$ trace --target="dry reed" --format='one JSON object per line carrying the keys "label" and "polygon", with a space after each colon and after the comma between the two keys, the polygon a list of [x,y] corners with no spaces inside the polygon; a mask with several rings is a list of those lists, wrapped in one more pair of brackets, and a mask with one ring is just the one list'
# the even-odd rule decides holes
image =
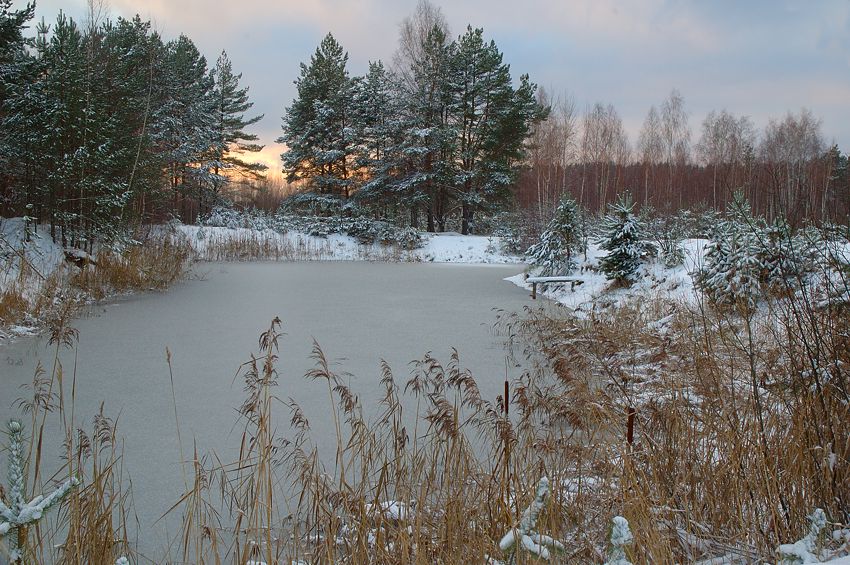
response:
{"label": "dry reed", "polygon": [[[773,561],[777,544],[798,539],[806,531],[806,515],[821,506],[835,525],[847,524],[850,506],[849,367],[850,326],[845,311],[799,293],[771,300],[755,312],[736,312],[658,302],[626,306],[579,320],[564,309],[530,310],[521,314],[501,314],[497,328],[507,339],[513,359],[527,367],[521,378],[509,384],[510,397],[485,398],[456,350],[445,364],[429,354],[416,363],[409,379],[399,382],[385,363],[379,376],[384,392],[378,406],[364,406],[316,343],[313,353],[315,368],[305,377],[325,384],[335,432],[334,453],[320,453],[306,414],[277,383],[279,319],[260,336],[257,354],[241,367],[246,399],[239,408],[242,425],[238,460],[225,463],[195,447],[186,469],[186,492],[170,511],[183,519],[172,562],[213,563],[478,563],[487,555],[501,557],[498,542],[534,495],[533,490],[542,474],[551,480],[551,502],[540,517],[539,528],[565,543],[561,563],[603,562],[608,524],[615,514],[628,518],[635,540],[628,553],[633,563],[691,563],[721,558],[731,563]],[[64,507],[58,524],[30,534],[29,547],[38,562],[105,563],[133,549],[127,525],[128,496],[113,426],[101,416],[92,435],[82,436],[69,413],[74,394],[55,363],[50,379],[38,378],[29,408],[35,437],[40,437],[48,409],[67,419],[67,463],[54,476],[85,472],[83,489]],[[73,332],[63,323],[53,325],[56,348],[73,344]],[[35,486],[44,483],[40,448],[34,448],[30,470]],[[50,549],[58,538],[64,540],[57,554]]]}

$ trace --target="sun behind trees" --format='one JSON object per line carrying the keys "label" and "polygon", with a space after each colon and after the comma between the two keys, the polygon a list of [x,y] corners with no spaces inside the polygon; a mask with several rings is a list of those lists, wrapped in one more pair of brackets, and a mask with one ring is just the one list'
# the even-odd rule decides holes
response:
{"label": "sun behind trees", "polygon": [[483,30],[470,27],[454,41],[449,42],[444,24],[434,23],[417,45],[408,42],[407,56],[400,60],[398,72],[388,71],[381,62],[371,63],[367,76],[350,78],[346,69],[348,55],[329,32],[307,64],[302,64],[297,86],[299,95],[287,109],[280,141],[288,146],[282,157],[288,181],[302,183],[306,190],[300,197],[301,203],[339,209],[353,202],[389,219],[410,218],[410,224],[418,228],[420,214],[425,217],[428,231],[445,231],[448,215],[460,213],[462,234],[473,232],[475,213],[493,212],[512,198],[511,188],[525,157],[527,140],[534,124],[545,118],[549,110],[535,100],[536,86],[523,74],[514,88],[509,68],[493,41],[485,42]]}
{"label": "sun behind trees", "polygon": [[96,240],[107,241],[122,236],[130,225],[167,219],[172,214],[191,222],[199,212],[221,203],[227,188],[243,177],[258,178],[266,167],[241,156],[259,151],[255,136],[243,131],[262,117],[244,118],[252,104],[224,52],[212,70],[189,37],[166,41],[142,18],[91,21],[82,27],[61,12],[52,26],[39,22],[34,39],[24,37],[33,10],[12,11],[5,1],[0,10],[0,159],[0,186],[3,216],[27,216],[35,225],[48,224],[52,237],[67,246],[92,247]]}

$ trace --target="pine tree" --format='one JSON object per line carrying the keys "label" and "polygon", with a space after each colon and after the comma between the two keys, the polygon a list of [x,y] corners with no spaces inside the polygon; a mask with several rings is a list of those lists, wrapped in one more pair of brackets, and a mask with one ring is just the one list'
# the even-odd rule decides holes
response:
{"label": "pine tree", "polygon": [[26,41],[23,35],[23,31],[26,27],[28,21],[32,19],[35,9],[35,2],[29,3],[21,10],[11,10],[12,0],[0,0],[0,66],[10,63],[22,54]]}
{"label": "pine tree", "polygon": [[473,226],[473,217],[476,211],[492,209],[509,196],[508,188],[514,179],[517,165],[524,154],[524,143],[530,133],[532,125],[545,117],[547,111],[538,105],[534,95],[536,88],[524,74],[520,79],[520,88],[513,90],[509,66],[502,61],[502,54],[493,41],[484,42],[484,30],[470,27],[457,39],[451,61],[449,121],[455,133],[454,180],[462,211],[461,233],[469,233]]}
{"label": "pine tree", "polygon": [[283,134],[277,141],[287,145],[287,151],[282,154],[284,172],[290,182],[303,181],[308,189],[318,194],[349,198],[353,185],[351,166],[356,149],[351,112],[352,98],[352,82],[346,69],[348,55],[330,33],[323,40],[312,57],[309,66],[302,63],[300,76],[296,82],[297,97],[287,109],[283,122]]}
{"label": "pine tree", "polygon": [[419,210],[424,207],[427,220],[427,231],[445,231],[447,216],[451,207],[451,197],[449,188],[452,184],[451,166],[453,131],[447,120],[449,97],[449,68],[453,47],[447,40],[446,32],[438,23],[427,32],[417,60],[412,61],[413,68],[409,70],[409,80],[402,82],[402,116],[400,121],[401,139],[397,151],[393,154],[396,158],[393,168],[396,173],[392,190],[409,209],[412,227],[418,227]]}
{"label": "pine tree", "polygon": [[24,24],[32,17],[33,6],[28,5],[25,13],[9,10],[10,1],[4,0],[0,3],[0,64],[0,186],[11,185],[12,209],[25,216],[37,219],[42,212],[41,199],[42,188],[37,188],[36,178],[38,160],[38,145],[49,133],[41,127],[40,112],[45,105],[41,93],[37,91],[38,77],[42,74],[43,68],[38,59],[24,49],[27,42],[23,37]]}
{"label": "pine tree", "polygon": [[567,195],[561,201],[554,216],[541,236],[541,240],[529,248],[526,254],[531,258],[534,265],[541,268],[541,275],[548,276],[569,274],[577,266],[573,256],[581,243],[580,212],[577,202]]}
{"label": "pine tree", "polygon": [[205,188],[221,180],[207,164],[205,157],[215,138],[214,125],[214,101],[211,95],[213,83],[207,71],[206,60],[188,37],[181,35],[178,39],[166,43],[158,88],[158,102],[152,116],[157,127],[154,135],[166,164],[174,202],[173,207],[176,212],[181,208],[180,197],[202,200]]}
{"label": "pine tree", "polygon": [[101,119],[108,115],[109,130],[103,135],[110,140],[106,146],[111,154],[109,159],[98,158],[98,172],[106,178],[122,184],[128,201],[119,211],[105,206],[101,207],[102,214],[111,214],[113,218],[120,217],[122,225],[141,220],[167,196],[163,181],[163,173],[166,169],[166,156],[158,151],[161,146],[156,143],[156,134],[163,126],[157,123],[157,85],[165,75],[165,48],[159,35],[151,31],[151,24],[136,16],[132,19],[119,18],[115,23],[107,22],[103,26],[101,44],[95,64],[103,68],[96,88],[105,108],[97,115]]}
{"label": "pine tree", "polygon": [[513,181],[516,167],[524,153],[524,142],[530,134],[532,125],[546,116],[546,110],[538,105],[534,95],[536,88],[524,74],[520,79],[520,88],[513,90],[509,68],[493,41],[485,42],[482,29],[470,28],[455,43],[450,69],[450,88],[449,123],[453,126],[455,155],[453,159],[454,183],[462,209],[462,233],[467,235],[473,227],[473,218],[476,211],[492,209],[509,196],[508,188]]}
{"label": "pine tree", "polygon": [[245,128],[258,122],[263,118],[263,114],[245,119],[245,113],[254,105],[249,100],[247,87],[239,89],[239,81],[242,75],[233,73],[232,66],[226,52],[222,51],[211,74],[214,85],[212,90],[213,110],[213,141],[206,166],[211,172],[212,205],[216,204],[224,187],[238,177],[250,180],[258,180],[264,178],[263,172],[268,168],[265,164],[248,162],[243,159],[244,153],[258,153],[264,146],[256,143],[258,137],[254,134],[245,133]]}
{"label": "pine tree", "polygon": [[603,220],[603,229],[606,234],[600,242],[600,247],[609,253],[600,260],[600,267],[608,279],[621,286],[629,286],[637,281],[639,267],[642,263],[642,258],[646,251],[646,245],[643,241],[643,227],[639,219],[633,212],[634,205],[630,193],[623,193],[609,208],[609,212]]}
{"label": "pine tree", "polygon": [[33,126],[32,133],[21,131],[22,137],[28,141],[32,168],[33,193],[44,203],[51,236],[66,245],[69,227],[79,220],[79,212],[73,204],[78,197],[77,184],[86,159],[85,151],[81,146],[85,135],[86,105],[85,87],[86,69],[83,36],[75,22],[60,11],[51,36],[48,40],[49,27],[43,22],[39,25],[36,46],[37,67],[43,74],[20,93],[25,98],[16,102],[21,104],[24,129]]}
{"label": "pine tree", "polygon": [[397,165],[401,129],[400,122],[401,110],[399,106],[400,98],[396,93],[398,86],[393,76],[387,71],[382,62],[369,63],[369,71],[366,76],[355,79],[353,89],[352,121],[354,125],[355,154],[354,169],[360,184],[355,195],[359,203],[378,207],[386,215],[388,206],[396,200],[392,191],[391,179]]}

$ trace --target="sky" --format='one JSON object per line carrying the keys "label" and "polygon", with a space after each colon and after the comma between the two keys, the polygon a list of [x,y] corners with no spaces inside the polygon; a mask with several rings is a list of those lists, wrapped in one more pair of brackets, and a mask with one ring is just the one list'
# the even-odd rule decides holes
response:
{"label": "sky", "polygon": [[[448,2],[433,1],[443,12],[455,37],[470,25],[483,28],[487,38],[495,40],[515,78],[524,73],[553,95],[572,99],[580,113],[597,102],[615,105],[634,144],[649,107],[661,104],[675,87],[683,95],[695,143],[704,117],[713,109],[749,116],[760,130],[772,119],[807,108],[822,120],[825,141],[838,143],[845,153],[850,151],[850,0],[700,0],[455,0]],[[168,40],[183,33],[193,40],[212,66],[222,50],[226,50],[245,86],[249,86],[255,112],[266,116],[253,130],[266,145],[261,159],[279,170],[281,118],[296,94],[294,83],[301,62],[307,62],[323,37],[330,31],[348,52],[351,76],[365,73],[371,60],[391,61],[396,49],[400,22],[414,11],[417,0],[246,0],[223,2],[204,0],[106,0],[110,17],[142,15]],[[85,18],[87,0],[37,0],[36,19],[53,20],[60,9],[78,20]]]}

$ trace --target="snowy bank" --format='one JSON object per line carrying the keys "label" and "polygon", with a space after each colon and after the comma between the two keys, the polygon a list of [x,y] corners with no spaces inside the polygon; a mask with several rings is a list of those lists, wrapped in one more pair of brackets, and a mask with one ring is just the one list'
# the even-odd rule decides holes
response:
{"label": "snowy bank", "polygon": [[480,264],[516,264],[524,262],[522,258],[502,252],[500,239],[496,237],[464,235],[451,232],[436,234],[423,234],[422,246],[411,250],[374,243],[368,244],[360,243],[355,237],[339,234],[317,236],[295,231],[282,232],[271,229],[261,229],[181,225],[176,228],[178,233],[185,237],[201,260],[217,260],[223,257],[217,250],[244,247],[246,259],[253,258],[250,249],[265,250],[266,258],[277,258],[291,260],[388,260],[445,263]]}
{"label": "snowy bank", "polygon": [[[453,234],[419,234],[420,247],[413,249],[378,243],[365,243],[352,236],[340,234],[312,235],[295,230],[184,225],[153,226],[150,231],[156,244],[108,251],[112,266],[126,264],[126,270],[141,269],[148,273],[167,264],[153,257],[154,265],[131,265],[127,260],[127,249],[146,250],[141,254],[155,255],[156,245],[175,242],[185,255],[180,260],[221,261],[268,260],[299,261],[313,260],[336,261],[389,261],[482,264],[514,264],[523,262],[521,258],[501,252],[499,238]],[[114,295],[135,292],[137,288],[114,288],[108,285],[110,268],[98,263],[105,255],[95,247],[94,257],[80,250],[65,249],[51,238],[46,227],[29,225],[21,218],[0,219],[0,295],[2,302],[0,313],[0,338],[35,334],[49,316],[48,311],[55,310],[68,301],[88,303]],[[76,288],[74,280],[87,269],[83,282],[103,274],[108,283],[101,288]]]}
{"label": "snowy bank", "polygon": [[[600,259],[608,253],[595,244],[589,245],[586,257],[582,255],[577,269],[568,276],[581,282],[571,289],[570,283],[556,284],[548,284],[538,289],[544,296],[572,309],[579,315],[588,314],[595,309],[619,306],[631,301],[663,297],[670,300],[691,302],[697,299],[692,274],[702,265],[703,257],[708,240],[700,239],[691,239],[683,241],[684,263],[669,269],[656,260],[647,263],[642,266],[636,283],[628,288],[612,288],[611,282],[599,270]],[[531,291],[531,284],[525,281],[525,274],[521,274],[504,279]]]}
{"label": "snowy bank", "polygon": [[44,279],[48,277],[63,264],[65,256],[63,248],[54,242],[45,228],[41,228],[36,231],[34,226],[29,226],[29,231],[23,218],[12,218],[8,219],[0,218],[0,264],[2,268],[0,275],[0,289],[5,289],[25,277],[23,270],[29,270],[38,278]]}

